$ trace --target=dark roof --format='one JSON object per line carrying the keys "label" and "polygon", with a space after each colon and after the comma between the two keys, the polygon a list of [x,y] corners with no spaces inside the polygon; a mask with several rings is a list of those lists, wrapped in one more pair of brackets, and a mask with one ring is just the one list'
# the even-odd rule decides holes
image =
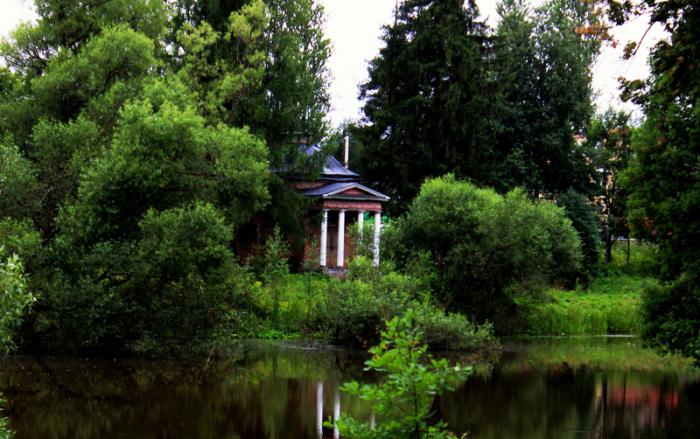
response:
{"label": "dark roof", "polygon": [[[359,175],[345,167],[334,157],[331,154],[326,155],[319,179],[324,180],[349,181],[355,180],[359,178]],[[316,154],[325,154],[320,148],[314,145],[310,145],[303,150],[306,155],[310,157]]]}
{"label": "dark roof", "polygon": [[[338,199],[369,200],[388,201],[389,197],[381,193],[367,187],[357,182],[339,182],[335,183],[331,183],[315,188],[302,191],[302,195],[313,197],[331,198]],[[347,195],[341,193],[350,189],[358,189],[366,193],[364,194],[353,194]]]}

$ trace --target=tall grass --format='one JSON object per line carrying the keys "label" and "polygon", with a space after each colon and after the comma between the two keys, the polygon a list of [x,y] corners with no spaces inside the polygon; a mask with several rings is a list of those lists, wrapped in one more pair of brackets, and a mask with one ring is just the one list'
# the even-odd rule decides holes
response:
{"label": "tall grass", "polygon": [[640,242],[631,242],[629,246],[629,264],[627,259],[628,247],[626,241],[618,241],[613,244],[611,265],[602,265],[599,277],[592,280],[587,289],[578,288],[574,290],[551,289],[545,292],[543,300],[522,303],[526,316],[526,332],[535,335],[591,335],[614,334],[640,334],[642,328],[641,305],[641,293],[647,287],[657,282],[651,277],[656,271],[656,245]]}
{"label": "tall grass", "polygon": [[555,289],[547,290],[543,302],[526,304],[527,311],[527,332],[536,335],[580,335],[625,334],[639,334],[642,328],[641,311],[641,291],[656,281],[651,279],[627,274],[618,274],[597,278],[592,282],[587,290],[579,290],[567,291]]}

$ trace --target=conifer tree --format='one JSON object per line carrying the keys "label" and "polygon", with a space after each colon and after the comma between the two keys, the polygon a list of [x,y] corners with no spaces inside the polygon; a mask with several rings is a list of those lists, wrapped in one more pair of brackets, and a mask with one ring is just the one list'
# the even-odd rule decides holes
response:
{"label": "conifer tree", "polygon": [[364,112],[367,124],[362,134],[365,147],[361,164],[363,175],[392,197],[399,206],[406,206],[417,193],[424,178],[452,172],[459,176],[476,177],[483,173],[486,142],[487,101],[484,56],[487,46],[484,24],[478,20],[478,11],[474,0],[464,1],[407,0],[399,5],[395,12],[395,22],[385,28],[383,38],[385,46],[369,65],[369,80],[361,86],[361,97],[365,99]]}

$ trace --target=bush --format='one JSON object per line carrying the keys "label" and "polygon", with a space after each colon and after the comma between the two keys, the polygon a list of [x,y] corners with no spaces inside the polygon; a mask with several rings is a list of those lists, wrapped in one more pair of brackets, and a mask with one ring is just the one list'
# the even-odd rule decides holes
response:
{"label": "bush", "polygon": [[121,242],[110,241],[97,244],[73,266],[56,273],[53,279],[54,287],[48,290],[44,298],[45,311],[40,316],[38,327],[45,341],[51,343],[50,347],[71,350],[129,350],[144,353],[188,353],[211,346],[217,334],[235,331],[221,328],[239,317],[231,313],[243,302],[246,285],[252,285],[252,279],[239,269],[229,248],[231,228],[225,221],[222,213],[209,204],[197,203],[190,207],[169,209],[161,212],[150,210],[139,223],[139,239]]}
{"label": "bush", "polygon": [[690,276],[685,275],[670,284],[659,286],[651,286],[645,290],[643,298],[643,312],[644,320],[643,335],[644,339],[660,350],[667,352],[677,352],[694,359],[696,363],[700,363],[700,282]]}
{"label": "bush", "polygon": [[414,303],[412,310],[416,326],[423,334],[423,339],[432,349],[469,350],[495,345],[497,342],[493,335],[493,329],[491,324],[476,325],[460,314],[446,312],[430,304],[420,304]]}
{"label": "bush", "polygon": [[469,183],[457,181],[450,175],[426,181],[407,213],[388,228],[384,241],[386,248],[385,256],[389,256],[404,270],[418,264],[431,279],[430,283],[438,298],[449,307],[475,317],[479,321],[491,320],[498,325],[513,313],[515,296],[539,292],[547,284],[562,282],[579,271],[581,262],[580,240],[563,210],[549,202],[531,202],[522,190],[514,190],[502,197],[490,189],[480,189]]}
{"label": "bush", "polygon": [[380,328],[384,321],[402,313],[417,297],[411,278],[395,273],[384,275],[378,275],[375,280],[367,281],[354,272],[351,265],[347,280],[343,281],[333,279],[327,285],[323,301],[317,309],[312,327],[323,334],[330,342],[343,345],[367,347],[377,342]]}
{"label": "bush", "polygon": [[432,348],[445,349],[472,349],[496,344],[490,324],[477,326],[462,315],[444,312],[430,303],[430,296],[414,278],[391,271],[381,272],[377,267],[373,267],[369,259],[358,257],[350,265],[346,281],[330,280],[324,295],[325,299],[316,310],[315,319],[312,323],[313,328],[323,334],[333,343],[366,347],[377,342],[384,321],[401,315],[409,308],[414,309],[416,323],[425,335],[425,340]]}
{"label": "bush", "polygon": [[[21,323],[23,315],[34,300],[33,295],[26,290],[26,282],[23,275],[22,266],[18,257],[15,255],[4,260],[0,260],[0,352],[7,352],[14,347],[13,337],[15,332]],[[0,255],[3,251],[2,246],[0,248]]]}

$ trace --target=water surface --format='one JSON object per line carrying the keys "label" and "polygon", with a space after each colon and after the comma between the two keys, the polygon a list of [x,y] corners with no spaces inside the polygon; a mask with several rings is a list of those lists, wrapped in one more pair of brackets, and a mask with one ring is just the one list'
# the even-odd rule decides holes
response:
{"label": "water surface", "polygon": [[[350,379],[373,380],[362,371],[365,353],[336,349],[307,349],[296,346],[249,344],[233,350],[225,360],[190,362],[165,361],[15,357],[0,359],[0,392],[7,401],[4,413],[18,438],[313,438],[337,436],[337,432],[322,426],[322,422],[346,412],[363,419],[373,419],[371,408],[361,401],[338,392],[339,384]],[[658,437],[700,438],[700,372],[678,358],[662,358],[640,346],[635,338],[601,338],[545,339],[508,342],[495,364],[477,364],[474,374],[462,387],[436,401],[435,410],[457,432],[470,432],[470,438],[570,438],[593,437],[618,438]]]}

